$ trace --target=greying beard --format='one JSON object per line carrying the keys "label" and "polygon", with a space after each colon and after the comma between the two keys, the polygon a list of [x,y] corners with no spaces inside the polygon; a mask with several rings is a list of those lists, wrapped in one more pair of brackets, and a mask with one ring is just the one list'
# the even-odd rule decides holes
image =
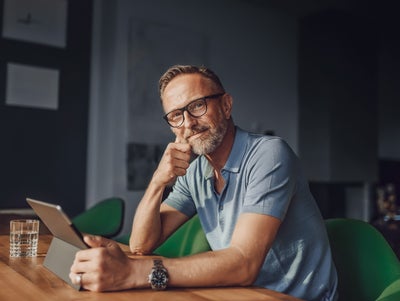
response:
{"label": "greying beard", "polygon": [[209,133],[206,137],[202,139],[201,138],[190,142],[192,148],[192,152],[198,155],[203,155],[213,153],[215,150],[221,143],[226,133],[228,126],[228,122],[226,119],[222,119],[220,124],[217,128],[209,129]]}

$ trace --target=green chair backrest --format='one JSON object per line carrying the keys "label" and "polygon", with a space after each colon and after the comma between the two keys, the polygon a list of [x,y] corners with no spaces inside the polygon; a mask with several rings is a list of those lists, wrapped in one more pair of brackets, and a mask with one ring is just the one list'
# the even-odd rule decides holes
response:
{"label": "green chair backrest", "polygon": [[114,197],[103,200],[92,207],[73,218],[72,221],[73,223],[80,232],[96,235],[100,235],[106,237],[112,237],[117,235],[120,231],[123,225],[124,213],[124,201],[120,198]]}
{"label": "green chair backrest", "polygon": [[[178,229],[161,245],[154,251],[154,254],[172,258],[181,257],[195,254],[211,250],[206,238],[205,234],[201,226],[199,219],[197,215],[195,215]],[[115,240],[121,243],[129,244],[129,239],[130,235],[123,235],[115,239]]]}
{"label": "green chair backrest", "polygon": [[326,220],[326,224],[334,261],[338,274],[338,282],[339,300],[344,301],[375,301],[384,291],[388,287],[397,280],[400,279],[400,264],[398,259],[390,246],[380,232],[371,225],[361,220],[339,218]]}
{"label": "green chair backrest", "polygon": [[211,250],[199,220],[198,215],[197,214],[179,228],[160,246],[154,251],[155,254],[171,258],[176,257],[181,257],[195,254]]}
{"label": "green chair backrest", "polygon": [[131,234],[124,234],[119,236],[115,238],[114,239],[114,240],[120,243],[127,245],[129,245],[130,235]]}
{"label": "green chair backrest", "polygon": [[379,297],[376,301],[399,301],[400,299],[400,279],[398,279],[386,288]]}

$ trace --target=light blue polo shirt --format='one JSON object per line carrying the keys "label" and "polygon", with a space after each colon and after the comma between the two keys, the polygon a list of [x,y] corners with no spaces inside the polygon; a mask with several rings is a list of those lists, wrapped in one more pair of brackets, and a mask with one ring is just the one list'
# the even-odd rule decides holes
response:
{"label": "light blue polo shirt", "polygon": [[165,202],[190,217],[197,213],[211,248],[217,250],[229,247],[233,231],[239,216],[243,213],[254,213],[274,216],[282,221],[281,225],[274,242],[266,257],[257,279],[254,285],[263,287],[286,293],[309,301],[336,300],[337,275],[332,259],[324,222],[314,199],[310,193],[306,179],[302,173],[298,159],[291,149],[281,138],[249,133],[237,127],[233,147],[226,163],[221,172],[226,184],[220,195],[214,190],[214,180],[212,167],[204,156],[200,156],[192,162],[185,176],[179,177]]}

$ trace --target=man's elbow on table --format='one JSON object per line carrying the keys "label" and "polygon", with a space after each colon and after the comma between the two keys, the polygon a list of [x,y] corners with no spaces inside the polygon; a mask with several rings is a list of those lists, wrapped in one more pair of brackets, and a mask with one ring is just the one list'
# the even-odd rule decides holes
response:
{"label": "man's elbow on table", "polygon": [[132,241],[130,241],[130,245],[129,245],[131,253],[134,255],[151,255],[152,253],[152,249],[147,248],[144,246],[136,243]]}
{"label": "man's elbow on table", "polygon": [[235,253],[235,257],[234,262],[237,264],[233,264],[232,270],[230,274],[232,278],[228,284],[228,285],[251,286],[256,280],[260,271],[261,263],[256,259],[246,255],[240,248],[234,247],[230,247],[231,251]]}
{"label": "man's elbow on table", "polygon": [[253,262],[249,262],[249,260],[244,260],[242,264],[242,268],[240,270],[241,278],[240,276],[240,281],[239,285],[242,286],[251,286],[256,280],[258,276],[260,269],[260,267],[256,266]]}

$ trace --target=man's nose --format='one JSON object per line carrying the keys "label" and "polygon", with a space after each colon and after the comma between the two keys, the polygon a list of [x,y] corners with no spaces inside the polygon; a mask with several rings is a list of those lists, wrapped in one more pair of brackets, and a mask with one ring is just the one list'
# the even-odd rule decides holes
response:
{"label": "man's nose", "polygon": [[192,116],[186,111],[184,111],[184,124],[183,122],[184,127],[189,128],[194,124],[197,122],[197,118],[196,118]]}

